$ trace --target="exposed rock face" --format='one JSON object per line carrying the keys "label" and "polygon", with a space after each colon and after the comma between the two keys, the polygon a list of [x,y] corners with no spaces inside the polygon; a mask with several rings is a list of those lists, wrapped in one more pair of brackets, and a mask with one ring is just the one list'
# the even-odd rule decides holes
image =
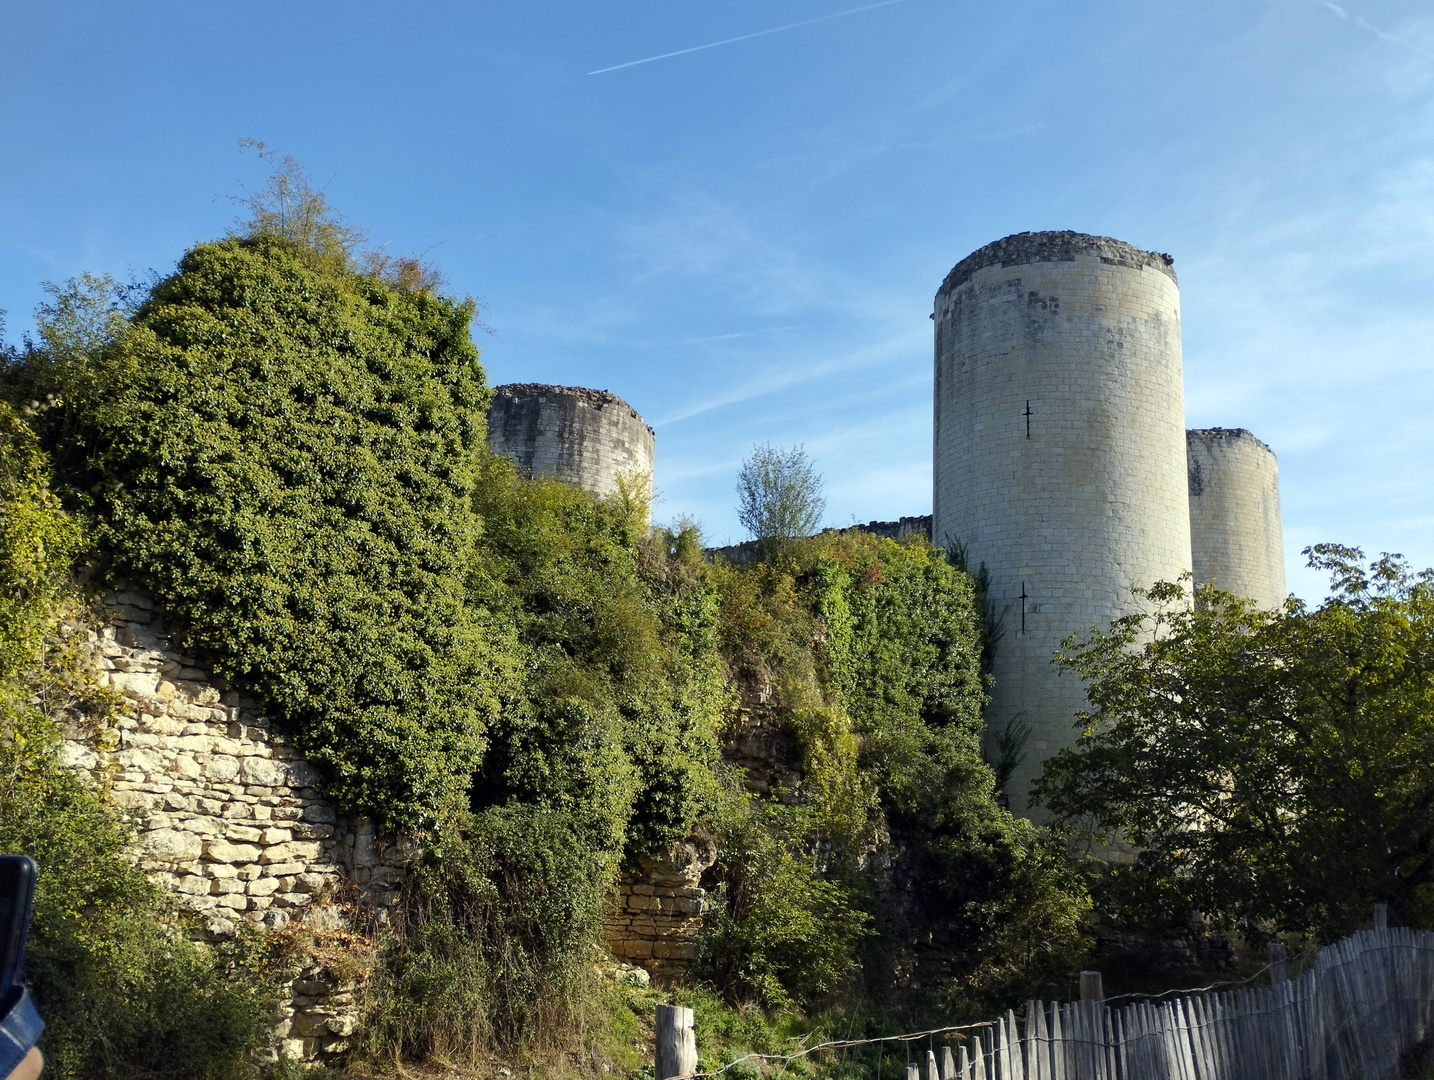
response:
{"label": "exposed rock face", "polygon": [[748,676],[739,679],[740,698],[734,732],[722,755],[725,762],[742,770],[744,788],[752,794],[765,797],[776,796],[786,803],[798,799],[802,777],[802,752],[794,734],[777,709],[775,688],[765,679]]}
{"label": "exposed rock face", "polygon": [[[231,935],[242,920],[277,929],[296,919],[318,934],[373,920],[385,922],[416,849],[411,841],[378,836],[371,820],[346,818],[317,792],[318,772],[236,693],[223,691],[195,661],[176,652],[148,594],[133,589],[106,598],[113,615],[107,625],[84,628],[99,681],[124,694],[114,731],[101,740],[74,738],[65,745],[66,762],[75,769],[108,774],[114,804],[137,815],[141,831],[140,864],[188,909],[204,914],[210,936]],[[345,1051],[355,1024],[352,989],[325,976],[317,964],[310,964],[295,982],[275,1032],[275,1048],[301,1061]]]}

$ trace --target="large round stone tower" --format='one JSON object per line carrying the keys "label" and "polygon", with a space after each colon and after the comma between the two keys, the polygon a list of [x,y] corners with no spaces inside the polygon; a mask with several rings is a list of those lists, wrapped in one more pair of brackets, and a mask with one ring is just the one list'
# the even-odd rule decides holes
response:
{"label": "large round stone tower", "polygon": [[489,447],[512,458],[518,466],[536,476],[549,476],[580,486],[598,495],[616,494],[619,477],[652,479],[656,436],[634,408],[609,391],[536,384],[507,384],[496,388],[488,419]]}
{"label": "large round stone tower", "polygon": [[1272,609],[1282,605],[1287,596],[1276,455],[1270,448],[1247,430],[1214,428],[1187,431],[1188,485],[1194,579],[1201,584],[1213,579],[1218,587]]}
{"label": "large round stone tower", "polygon": [[1112,239],[1068,232],[1020,233],[983,247],[955,265],[935,297],[934,543],[962,546],[973,570],[983,563],[990,573],[990,599],[1005,631],[994,651],[994,698],[987,712],[988,737],[995,738],[1014,724],[1026,726],[1029,740],[1006,788],[1013,813],[1027,813],[1029,787],[1047,757],[1076,739],[1075,714],[1087,704],[1080,680],[1050,663],[1065,636],[1102,626],[1132,609],[1131,588],[1174,579],[1191,569],[1190,517],[1187,497],[1179,294],[1171,259]]}

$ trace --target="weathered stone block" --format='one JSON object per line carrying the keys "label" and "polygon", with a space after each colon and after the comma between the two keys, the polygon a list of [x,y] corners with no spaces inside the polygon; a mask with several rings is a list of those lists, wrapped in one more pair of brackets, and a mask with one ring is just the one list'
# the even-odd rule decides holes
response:
{"label": "weathered stone block", "polygon": [[320,843],[313,841],[291,841],[287,843],[275,844],[264,849],[261,858],[262,863],[274,864],[305,860],[317,857],[323,848]]}
{"label": "weathered stone block", "polygon": [[252,844],[232,844],[222,840],[211,840],[205,846],[205,857],[212,861],[232,863],[248,863],[258,861],[262,849]]}
{"label": "weathered stone block", "polygon": [[269,759],[249,756],[242,759],[239,770],[239,777],[246,785],[259,787],[270,788],[281,781],[282,773],[281,767]]}
{"label": "weathered stone block", "polygon": [[152,696],[158,688],[161,678],[157,672],[125,672],[115,671],[108,674],[109,685],[127,694],[138,696]]}
{"label": "weathered stone block", "polygon": [[205,774],[211,779],[220,783],[228,783],[235,779],[239,771],[239,762],[234,756],[217,754],[209,757],[204,766]]}
{"label": "weathered stone block", "polygon": [[201,857],[204,845],[200,837],[191,832],[168,828],[160,828],[144,834],[143,839],[146,856],[154,859],[172,863],[191,862]]}

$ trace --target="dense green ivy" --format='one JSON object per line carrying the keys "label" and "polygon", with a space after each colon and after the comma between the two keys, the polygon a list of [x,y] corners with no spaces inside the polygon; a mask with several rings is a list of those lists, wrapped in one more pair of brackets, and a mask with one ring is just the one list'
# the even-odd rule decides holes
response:
{"label": "dense green ivy", "polygon": [[131,577],[153,588],[185,649],[202,655],[222,678],[255,692],[290,727],[309,758],[327,768],[330,790],[347,808],[372,813],[387,825],[421,825],[469,786],[507,674],[504,655],[463,601],[481,525],[469,502],[489,394],[468,329],[473,307],[342,270],[279,238],[264,235],[197,246],[183,257],[177,273],[157,284],[120,332],[68,362],[61,341],[33,351],[16,380],[36,401],[37,425],[52,438],[71,498],[92,512],[111,576]]}
{"label": "dense green ivy", "polygon": [[512,629],[525,678],[520,694],[506,703],[473,791],[475,808],[514,800],[565,808],[596,850],[637,854],[658,850],[687,833],[712,795],[718,754],[717,731],[727,699],[716,635],[717,597],[690,545],[661,530],[649,537],[645,508],[597,498],[558,481],[520,479],[505,457],[487,459],[473,501],[487,524],[474,579],[473,602]]}
{"label": "dense green ivy", "polygon": [[[708,875],[720,906],[708,936],[708,965],[731,988],[779,1002],[795,987],[801,996],[832,989],[862,963],[867,993],[877,993],[902,970],[930,987],[949,986],[964,1008],[978,1009],[1030,988],[1057,984],[1080,958],[1089,898],[1058,845],[1027,822],[1015,820],[1000,804],[994,774],[980,754],[981,716],[989,680],[983,669],[984,628],[977,582],[924,542],[899,543],[859,533],[828,534],[789,544],[779,554],[755,565],[718,566],[724,650],[738,680],[755,678],[776,687],[778,712],[800,748],[803,791],[795,807],[773,800],[759,810],[736,814],[720,864]],[[788,856],[804,855],[806,887],[793,887],[794,862],[783,863],[772,850],[773,838]]]}

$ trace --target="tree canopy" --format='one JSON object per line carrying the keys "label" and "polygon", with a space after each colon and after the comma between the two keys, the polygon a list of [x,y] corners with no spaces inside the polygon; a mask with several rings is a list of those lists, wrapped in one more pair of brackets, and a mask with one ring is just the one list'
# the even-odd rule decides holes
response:
{"label": "tree canopy", "polygon": [[826,502],[822,495],[822,478],[801,445],[787,449],[764,444],[755,448],[751,456],[744,461],[738,477],[739,520],[758,540],[785,539],[812,535],[817,531]]}
{"label": "tree canopy", "polygon": [[1373,902],[1387,902],[1397,918],[1414,925],[1434,926],[1434,572],[1413,573],[1399,556],[1384,555],[1366,566],[1358,549],[1320,544],[1306,551],[1311,566],[1331,572],[1332,596],[1315,609],[1293,600],[1281,611],[1267,611],[1208,586],[1197,591],[1193,607],[1180,583],[1163,583],[1140,594],[1149,606],[1080,641],[1068,640],[1059,659],[1087,681],[1091,705],[1078,742],[1049,761],[1038,795],[1065,823],[1105,840],[1122,837],[1140,849],[1135,865],[1111,871],[1116,894],[1136,912],[1164,920],[1196,913],[1255,937],[1281,932],[1336,936],[1367,921]]}

